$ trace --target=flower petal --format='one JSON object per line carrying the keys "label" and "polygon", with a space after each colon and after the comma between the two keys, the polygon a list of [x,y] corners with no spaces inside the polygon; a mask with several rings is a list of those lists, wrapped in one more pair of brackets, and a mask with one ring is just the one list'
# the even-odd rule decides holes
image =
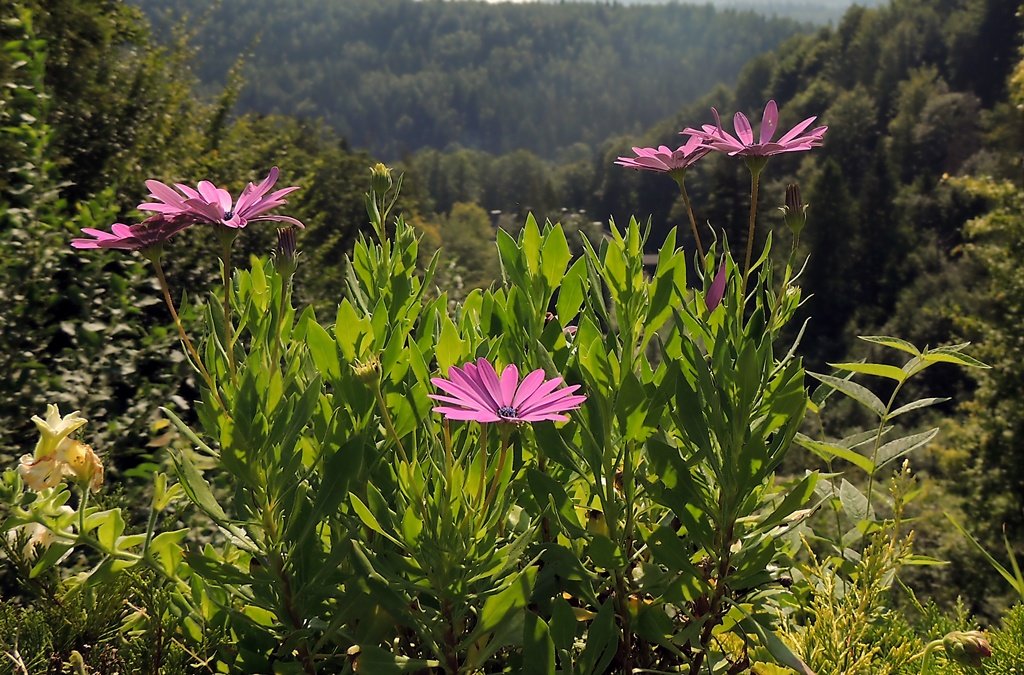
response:
{"label": "flower petal", "polygon": [[778,125],[778,109],[775,100],[769,100],[765,107],[762,119],[760,131],[760,138],[759,142],[763,144],[771,141],[774,135]]}
{"label": "flower petal", "polygon": [[748,146],[753,144],[753,130],[748,118],[741,112],[737,112],[734,116],[734,127],[738,138],[744,145]]}

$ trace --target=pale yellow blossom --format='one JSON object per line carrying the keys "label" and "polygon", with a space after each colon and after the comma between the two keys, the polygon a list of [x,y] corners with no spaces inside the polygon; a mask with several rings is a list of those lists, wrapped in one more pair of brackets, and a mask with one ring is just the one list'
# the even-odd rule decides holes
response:
{"label": "pale yellow blossom", "polygon": [[69,477],[80,483],[88,484],[93,491],[99,490],[103,480],[103,467],[97,455],[90,446],[69,436],[88,422],[76,411],[62,417],[56,405],[48,405],[45,419],[33,415],[32,420],[40,431],[40,437],[34,453],[24,455],[20,458],[18,470],[27,486],[34,491],[55,487],[63,477]]}

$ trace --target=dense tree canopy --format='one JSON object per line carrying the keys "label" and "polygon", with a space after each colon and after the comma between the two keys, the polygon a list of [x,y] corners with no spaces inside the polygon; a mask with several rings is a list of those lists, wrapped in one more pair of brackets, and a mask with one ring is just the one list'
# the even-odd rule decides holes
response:
{"label": "dense tree canopy", "polygon": [[550,159],[559,149],[579,141],[594,144],[614,133],[640,129],[720,82],[731,82],[744,63],[802,29],[798,23],[751,13],[680,4],[634,7],[600,4],[561,4],[557,5],[418,2],[411,0],[240,0],[208,8],[205,1],[138,0],[166,31],[184,11],[195,22],[194,44],[201,45],[199,74],[206,83],[223,81],[226,66],[244,55],[249,83],[239,96],[241,110],[321,117],[354,145],[393,159],[423,147],[443,149],[453,143],[493,152],[527,149]]}

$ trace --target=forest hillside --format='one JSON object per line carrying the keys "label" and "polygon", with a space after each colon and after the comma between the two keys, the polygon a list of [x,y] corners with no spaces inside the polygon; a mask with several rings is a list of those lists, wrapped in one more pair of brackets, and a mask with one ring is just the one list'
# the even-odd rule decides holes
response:
{"label": "forest hillside", "polygon": [[758,14],[683,4],[632,7],[602,4],[505,4],[429,2],[406,0],[238,0],[211,5],[201,0],[138,0],[160,33],[167,34],[186,17],[198,55],[197,74],[210,88],[222,84],[236,61],[245,82],[238,97],[238,111],[322,119],[352,144],[392,160],[423,147],[442,149],[454,144],[497,153],[526,149],[548,158],[576,142],[594,144],[614,133],[640,130],[719,83],[731,83],[745,62],[807,27],[791,20],[770,19]]}

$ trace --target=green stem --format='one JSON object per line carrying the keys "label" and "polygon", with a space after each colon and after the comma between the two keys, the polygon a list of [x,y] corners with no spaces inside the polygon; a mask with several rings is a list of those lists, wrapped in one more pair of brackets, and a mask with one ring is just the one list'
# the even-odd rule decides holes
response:
{"label": "green stem", "polygon": [[480,442],[480,451],[482,458],[482,465],[480,471],[478,488],[476,493],[477,499],[484,500],[484,490],[488,465],[487,456],[487,435],[488,425],[481,425]]}
{"label": "green stem", "polygon": [[898,382],[893,391],[888,401],[873,442],[872,457],[872,470],[869,475],[869,482],[867,488],[867,513],[870,513],[871,505],[873,494],[873,487],[875,475],[875,466],[877,462],[877,454],[880,448],[883,432],[896,398],[902,388],[903,382]]}
{"label": "green stem", "polygon": [[84,484],[81,487],[81,495],[79,507],[79,533],[84,535],[85,529],[85,513],[89,499],[89,490],[88,485]]}
{"label": "green stem", "polygon": [[381,415],[385,428],[395,443],[401,456],[402,460],[409,464],[411,463],[408,455],[401,440],[398,436],[389,413],[381,390],[379,378],[374,383],[374,393]]}
{"label": "green stem", "polygon": [[756,225],[757,206],[759,190],[759,177],[764,165],[762,161],[758,167],[755,162],[748,162],[751,175],[751,199],[748,226],[745,258],[742,282],[742,287],[745,292],[747,277],[750,269]]}
{"label": "green stem", "polygon": [[677,180],[686,209],[691,228],[701,260],[703,260],[705,255],[694,214],[691,202],[685,187],[683,176],[679,176]]}
{"label": "green stem", "polygon": [[483,516],[486,519],[489,510],[496,495],[502,472],[503,472],[507,457],[508,445],[508,440],[511,434],[502,426],[501,431],[501,447],[497,466],[482,510]]}
{"label": "green stem", "polygon": [[278,310],[277,324],[271,346],[271,368],[276,369],[280,368],[279,357],[283,350],[282,327],[284,323],[286,314],[291,305],[290,301],[291,295],[291,283],[292,279],[291,275],[285,275],[282,280],[282,287],[280,303]]}
{"label": "green stem", "polygon": [[231,313],[230,299],[231,289],[231,250],[236,232],[232,230],[225,234],[222,228],[220,235],[223,247],[221,256],[222,268],[223,298],[223,310],[225,326],[225,348],[228,358],[229,371],[233,380],[236,369],[234,355],[234,334]]}
{"label": "green stem", "polygon": [[928,667],[930,664],[930,658],[933,652],[938,648],[943,646],[945,642],[941,639],[940,639],[929,642],[923,651],[913,656],[908,662],[912,662],[918,659],[922,659],[921,668],[921,674],[924,675],[928,672]]}
{"label": "green stem", "polygon": [[147,523],[146,535],[142,551],[142,555],[144,558],[148,555],[151,542],[154,534],[157,512],[155,506],[151,505]]}
{"label": "green stem", "polygon": [[158,255],[151,256],[151,258],[164,299],[179,334],[180,338],[193,362],[211,393],[223,411],[227,414],[227,408],[220,396],[219,392],[193,344],[185,331],[171,296],[169,287]]}

